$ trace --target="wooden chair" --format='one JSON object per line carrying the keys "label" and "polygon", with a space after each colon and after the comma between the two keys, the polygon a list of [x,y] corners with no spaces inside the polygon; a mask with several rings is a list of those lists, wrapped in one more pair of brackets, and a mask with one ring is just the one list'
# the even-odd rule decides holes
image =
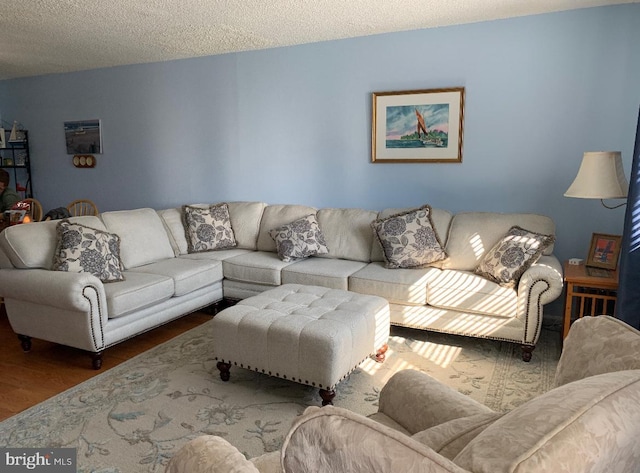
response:
{"label": "wooden chair", "polygon": [[39,201],[33,198],[26,198],[13,205],[12,210],[21,210],[23,209],[27,211],[25,215],[28,215],[32,222],[38,222],[42,220],[43,215],[43,211],[42,206]]}
{"label": "wooden chair", "polygon": [[67,208],[72,216],[81,216],[90,215],[97,216],[99,212],[95,203],[88,199],[79,199],[74,201],[67,205]]}

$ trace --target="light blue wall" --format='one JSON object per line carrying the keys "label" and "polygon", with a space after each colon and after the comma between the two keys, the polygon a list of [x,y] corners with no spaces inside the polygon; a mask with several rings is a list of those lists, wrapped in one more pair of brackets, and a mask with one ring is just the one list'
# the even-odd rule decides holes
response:
{"label": "light blue wall", "polygon": [[[0,82],[0,114],[6,121],[18,120],[31,131],[34,193],[47,210],[80,197],[92,198],[103,211],[148,206],[160,209],[185,203],[227,200],[261,200],[270,203],[299,203],[322,207],[362,207],[376,210],[427,203],[456,212],[468,210],[535,212],[553,216],[558,228],[557,254],[560,258],[585,257],[592,232],[621,234],[624,210],[604,210],[597,201],[564,198],[563,194],[575,176],[584,151],[621,150],[629,175],[640,96],[640,4],[629,4],[450,27],[389,34],[253,52],[11,80]],[[459,164],[370,164],[371,92],[437,88],[454,86],[466,87],[463,163]],[[75,169],[65,151],[63,121],[101,118],[104,150],[95,169]]]}

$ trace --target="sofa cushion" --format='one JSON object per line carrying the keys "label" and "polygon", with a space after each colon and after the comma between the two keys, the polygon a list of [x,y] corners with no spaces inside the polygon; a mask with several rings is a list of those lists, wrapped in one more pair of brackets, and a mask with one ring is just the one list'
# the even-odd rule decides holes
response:
{"label": "sofa cushion", "polygon": [[363,268],[367,264],[362,262],[337,259],[310,258],[311,259],[300,261],[283,268],[281,272],[282,284],[292,283],[315,286],[320,286],[335,289],[348,290],[348,282],[350,275]]}
{"label": "sofa cushion", "polygon": [[490,251],[486,253],[476,269],[475,273],[504,286],[511,287],[515,286],[524,272],[537,261],[546,247],[553,243],[556,238],[552,235],[545,235],[530,231],[514,225],[503,238],[496,243]]}
{"label": "sofa cushion", "polygon": [[556,372],[554,383],[558,386],[593,375],[622,370],[640,369],[640,331],[632,327],[621,320],[610,316],[602,315],[595,317],[584,317],[573,322],[567,336],[563,342],[563,348]]}
{"label": "sofa cushion", "polygon": [[300,218],[270,231],[270,235],[275,240],[278,255],[283,261],[290,262],[320,254],[325,254],[329,252],[323,234],[318,225],[315,214],[310,215]]}
{"label": "sofa cushion", "polygon": [[261,202],[229,202],[228,204],[232,227],[234,228],[237,244],[237,248],[256,250],[260,224],[264,210],[268,204]]}
{"label": "sofa cushion", "polygon": [[372,227],[383,252],[387,268],[419,268],[443,260],[447,257],[439,237],[435,230],[430,216],[431,210],[430,206],[426,205],[422,207],[374,221]]}
{"label": "sofa cushion", "polygon": [[416,305],[423,305],[427,303],[427,285],[429,280],[437,276],[442,271],[436,268],[406,269],[388,269],[381,261],[369,264],[349,277],[349,290],[360,293],[381,296],[393,303]]}
{"label": "sofa cushion", "polygon": [[124,267],[128,269],[173,257],[174,253],[168,235],[162,222],[155,210],[148,208],[107,212],[102,213],[101,217],[108,231],[118,234],[121,239],[121,257]]}
{"label": "sofa cushion", "polygon": [[71,223],[66,219],[57,222],[57,245],[52,269],[57,271],[78,272],[88,272],[99,278],[103,282],[112,282],[124,280],[122,264],[120,258],[120,237],[114,234],[76,223]]}
{"label": "sofa cushion", "polygon": [[222,249],[231,248],[236,246],[236,241],[230,219],[228,207],[226,203],[222,203],[208,206],[204,208],[186,205],[182,207],[182,214],[187,243],[188,252],[192,253]]}
{"label": "sofa cushion", "polygon": [[502,286],[470,272],[451,270],[442,270],[437,276],[429,279],[427,290],[427,303],[435,308],[449,309],[493,316],[514,317],[517,312],[517,291],[512,288]]}
{"label": "sofa cushion", "polygon": [[188,253],[186,236],[185,234],[181,208],[170,208],[168,209],[158,210],[157,213],[161,219],[166,231],[175,256],[186,254]]}
{"label": "sofa cushion", "polygon": [[276,252],[277,250],[275,242],[271,236],[270,231],[281,226],[308,215],[317,213],[315,208],[301,205],[269,205],[264,209],[260,223],[260,228],[257,243],[257,249],[260,251]]}
{"label": "sofa cushion", "polygon": [[198,260],[176,257],[142,266],[136,267],[135,271],[141,273],[154,274],[166,276],[170,277],[174,282],[174,296],[181,296],[196,290],[213,284],[223,279],[222,268],[222,262],[213,260]]}
{"label": "sofa cushion", "polygon": [[172,278],[163,275],[140,273],[128,270],[125,274],[126,279],[124,281],[111,283],[104,286],[106,296],[109,318],[117,318],[160,303],[169,299],[174,295],[174,282]]}
{"label": "sofa cushion", "polygon": [[[486,212],[463,212],[455,215],[452,220],[445,249],[449,257],[443,264],[444,269],[458,269],[472,272],[478,265],[484,256],[507,232],[512,226],[519,226],[541,234],[555,235],[555,226],[551,218],[542,215],[532,214],[506,214]],[[549,245],[542,254],[548,255],[552,254],[553,245]]]}
{"label": "sofa cushion", "polygon": [[[43,222],[36,222],[26,225],[15,225],[7,228],[0,233],[0,246],[13,266],[19,269],[31,269],[35,268],[51,270],[57,245],[57,221],[45,221]],[[79,223],[100,230],[107,230],[102,221],[97,216],[81,216],[79,217],[72,217],[68,220],[73,223]]]}
{"label": "sofa cushion", "polygon": [[640,449],[636,448],[640,432],[640,370],[628,370],[593,376],[558,387],[516,408],[497,420],[476,437],[455,457],[454,462],[469,471],[490,473],[503,472],[579,471],[602,472],[609,471],[614,464],[616,471],[636,471],[640,461]]}
{"label": "sofa cushion", "polygon": [[275,253],[263,251],[256,251],[223,260],[223,269],[224,277],[233,280],[251,283],[263,284],[271,286],[277,286],[282,284],[281,273],[282,269],[294,263],[290,262],[283,262]]}
{"label": "sofa cushion", "polygon": [[220,261],[237,256],[244,254],[251,253],[253,250],[233,248],[232,249],[218,250],[217,251],[205,252],[186,254],[179,255],[180,258],[198,260],[209,260]]}
{"label": "sofa cushion", "polygon": [[325,236],[325,240],[330,252],[319,257],[337,259],[345,259],[354,261],[369,262],[373,240],[373,235],[370,224],[376,219],[376,212],[362,209],[343,209],[328,208],[318,210],[317,215],[318,222]]}

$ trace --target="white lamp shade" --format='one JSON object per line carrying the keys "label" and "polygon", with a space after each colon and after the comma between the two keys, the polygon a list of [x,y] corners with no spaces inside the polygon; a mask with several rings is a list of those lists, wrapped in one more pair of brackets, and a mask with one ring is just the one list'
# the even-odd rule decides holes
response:
{"label": "white lamp shade", "polygon": [[620,152],[585,152],[577,176],[569,188],[563,195],[567,197],[601,199],[610,199],[623,198],[627,197],[628,187],[628,182],[625,176]]}

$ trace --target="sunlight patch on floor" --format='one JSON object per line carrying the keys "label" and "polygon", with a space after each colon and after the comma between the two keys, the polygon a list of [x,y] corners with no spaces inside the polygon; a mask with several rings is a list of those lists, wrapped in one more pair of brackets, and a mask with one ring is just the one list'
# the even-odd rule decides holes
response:
{"label": "sunlight patch on floor", "polygon": [[[405,339],[401,337],[390,337],[390,343],[402,344],[410,348],[410,352],[442,368],[446,368],[452,364],[460,354],[462,350],[462,347],[448,345],[416,340],[410,340],[407,344]],[[395,356],[397,352],[390,347],[386,354],[386,361],[383,363],[376,362],[373,358],[369,358],[362,363],[359,367],[366,373],[373,376],[383,370],[390,370],[391,373],[406,369],[420,369],[414,364],[406,360],[404,356]]]}

